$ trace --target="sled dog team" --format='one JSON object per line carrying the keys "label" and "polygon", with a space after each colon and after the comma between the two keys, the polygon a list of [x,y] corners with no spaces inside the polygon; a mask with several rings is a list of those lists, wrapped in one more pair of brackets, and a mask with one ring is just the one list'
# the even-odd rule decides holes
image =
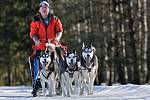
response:
{"label": "sled dog team", "polygon": [[48,49],[44,52],[42,52],[39,58],[39,60],[41,68],[40,73],[39,71],[41,85],[42,87],[42,95],[45,96],[46,94],[46,83],[48,88],[49,94],[49,96],[53,96],[57,94],[58,90],[57,89],[59,86],[59,91],[61,91],[61,95],[70,97],[73,94],[84,95],[84,92],[88,93],[88,95],[92,95],[93,93],[93,88],[95,79],[97,74],[98,66],[98,59],[96,55],[96,50],[92,45],[88,46],[83,43],[81,51],[77,56],[77,54],[75,49],[71,50],[68,50],[66,54],[64,56],[64,62],[58,64],[59,60],[57,56],[57,52],[56,54],[54,49],[54,51]]}

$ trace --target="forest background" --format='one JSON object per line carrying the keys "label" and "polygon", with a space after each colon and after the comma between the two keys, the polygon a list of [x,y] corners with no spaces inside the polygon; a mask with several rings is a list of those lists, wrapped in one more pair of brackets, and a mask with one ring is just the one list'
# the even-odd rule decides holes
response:
{"label": "forest background", "polygon": [[[150,32],[150,5],[150,0],[53,0],[48,2],[52,5],[53,13],[58,17],[59,17],[62,22],[64,30],[63,35],[61,42],[69,48],[75,48],[79,55],[83,41],[86,45],[92,44],[96,49],[96,54],[99,60],[99,65],[98,74],[96,79],[95,84],[99,85],[103,83],[110,85],[117,83],[124,84],[128,83],[135,84],[148,84],[150,81]],[[0,64],[0,85],[6,85],[10,86],[17,85],[31,85],[31,78],[29,66],[28,61],[28,57],[32,52],[32,43],[29,37],[30,25],[33,17],[38,11],[39,0],[0,0]]]}

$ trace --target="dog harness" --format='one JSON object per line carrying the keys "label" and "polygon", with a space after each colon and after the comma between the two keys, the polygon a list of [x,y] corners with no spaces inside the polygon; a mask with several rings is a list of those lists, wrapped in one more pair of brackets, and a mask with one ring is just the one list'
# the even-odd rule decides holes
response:
{"label": "dog harness", "polygon": [[67,73],[68,71],[69,76],[72,78],[75,71],[78,71],[78,68],[76,63],[74,66],[73,64],[74,68],[73,69],[69,69],[69,66],[67,64],[66,68],[67,66],[66,71]]}
{"label": "dog harness", "polygon": [[79,70],[83,70],[87,69],[89,73],[90,71],[91,73],[91,69],[94,65],[94,59],[96,58],[95,55],[94,55],[90,62],[89,62],[91,66],[91,67],[88,66],[86,62],[83,58],[82,56],[81,61],[81,66],[84,66],[85,69],[81,69]]}
{"label": "dog harness", "polygon": [[[48,69],[44,71],[48,72],[46,76],[44,73],[41,71],[42,74],[47,80],[49,76],[54,71],[54,61],[52,60],[52,62],[50,62],[50,64],[48,65]],[[41,67],[41,70],[42,70],[42,67],[45,67],[47,65],[43,66],[40,64]],[[52,59],[52,58],[51,58]],[[46,63],[46,62],[45,63]]]}

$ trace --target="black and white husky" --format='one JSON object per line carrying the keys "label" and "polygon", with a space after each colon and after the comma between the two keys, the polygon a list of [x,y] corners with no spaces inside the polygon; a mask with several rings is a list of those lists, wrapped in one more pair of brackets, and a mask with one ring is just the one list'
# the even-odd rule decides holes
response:
{"label": "black and white husky", "polygon": [[45,51],[46,52],[42,52],[40,58],[39,58],[41,70],[40,71],[40,79],[42,87],[42,92],[44,97],[46,94],[46,88],[45,84],[46,85],[45,83],[47,83],[48,88],[49,92],[49,96],[51,96],[55,95],[56,91],[55,93],[55,86],[56,82],[57,74],[58,65],[57,65],[55,57],[55,52]]}
{"label": "black and white husky", "polygon": [[72,51],[68,52],[67,53],[65,57],[65,69],[63,73],[61,75],[61,79],[62,93],[63,96],[67,96],[70,97],[71,95],[72,92],[73,94],[73,87],[72,85],[74,81],[75,85],[78,85],[79,80],[81,79],[81,75],[79,71],[78,72],[77,61],[77,55],[75,50]]}
{"label": "black and white husky", "polygon": [[83,94],[85,87],[88,91],[89,96],[90,95],[93,94],[93,87],[95,79],[97,74],[98,66],[98,59],[96,55],[95,54],[96,49],[91,45],[89,46],[85,46],[83,42],[81,53],[80,62],[78,66],[79,66],[79,70],[81,71],[82,82],[81,86],[82,84],[82,88],[80,94],[80,95],[84,95]]}

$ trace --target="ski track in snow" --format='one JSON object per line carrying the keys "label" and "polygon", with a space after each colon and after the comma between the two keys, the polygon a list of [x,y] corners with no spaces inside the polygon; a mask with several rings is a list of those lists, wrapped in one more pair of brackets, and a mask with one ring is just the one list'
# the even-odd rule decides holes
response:
{"label": "ski track in snow", "polygon": [[0,89],[0,100],[47,100],[45,99],[54,100],[150,100],[150,85],[140,85],[126,84],[128,85],[123,85],[105,86],[95,86],[94,89],[94,94],[92,95],[87,95],[87,93],[84,93],[84,96],[72,95],[74,96],[68,97],[59,96],[47,97],[40,96],[36,97],[32,97],[31,93],[32,89],[31,87],[25,86],[10,86],[12,87],[5,86],[1,86]]}

